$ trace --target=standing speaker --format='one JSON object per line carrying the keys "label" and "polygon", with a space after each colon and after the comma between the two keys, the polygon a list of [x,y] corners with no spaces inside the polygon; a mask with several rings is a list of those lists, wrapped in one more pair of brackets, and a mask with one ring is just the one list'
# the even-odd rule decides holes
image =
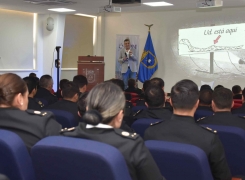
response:
{"label": "standing speaker", "polygon": [[130,4],[137,3],[141,3],[141,0],[112,0],[112,3],[117,4]]}

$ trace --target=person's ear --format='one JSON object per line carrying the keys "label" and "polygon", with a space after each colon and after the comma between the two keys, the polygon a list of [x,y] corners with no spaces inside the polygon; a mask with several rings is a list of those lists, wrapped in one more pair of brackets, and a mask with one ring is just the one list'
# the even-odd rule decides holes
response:
{"label": "person's ear", "polygon": [[62,97],[63,97],[63,93],[61,89],[61,93],[60,91]]}
{"label": "person's ear", "polygon": [[169,98],[169,102],[172,107],[173,107],[172,100],[173,99]]}
{"label": "person's ear", "polygon": [[78,116],[81,117],[82,117],[79,111],[78,112]]}
{"label": "person's ear", "polygon": [[22,105],[23,107],[23,103],[24,99],[21,93],[18,93],[15,98],[15,102],[16,106],[20,108]]}
{"label": "person's ear", "polygon": [[216,106],[213,100],[212,101],[211,106],[213,111],[215,112]]}
{"label": "person's ear", "polygon": [[231,107],[232,109],[234,105],[234,101],[232,99],[232,103]]}

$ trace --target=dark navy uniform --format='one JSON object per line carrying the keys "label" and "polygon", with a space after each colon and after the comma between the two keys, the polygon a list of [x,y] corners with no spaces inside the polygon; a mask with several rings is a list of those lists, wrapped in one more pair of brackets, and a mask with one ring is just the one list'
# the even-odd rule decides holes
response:
{"label": "dark navy uniform", "polygon": [[197,106],[199,107],[195,110],[202,110],[209,111],[213,112],[212,108],[209,106]]}
{"label": "dark navy uniform", "polygon": [[34,144],[43,138],[49,136],[55,135],[59,135],[59,133],[61,129],[61,125],[56,122],[52,113],[48,112],[40,111],[36,111],[32,110],[22,111],[16,108],[0,108],[0,128],[3,129],[11,131],[19,135],[24,142],[29,151]]}
{"label": "dark navy uniform", "polygon": [[224,112],[215,112],[213,116],[206,117],[199,120],[198,121],[199,124],[211,124],[215,125],[232,126],[241,128],[245,130],[245,118],[243,117],[236,116],[231,113],[232,112],[226,111]]}
{"label": "dark navy uniform", "polygon": [[58,101],[58,98],[54,95],[48,90],[44,88],[40,87],[40,89],[39,87],[35,96],[35,98],[42,98],[48,101],[48,105],[52,104]]}
{"label": "dark navy uniform", "polygon": [[41,110],[44,106],[42,102],[34,98],[28,97],[28,109],[37,110]]}
{"label": "dark navy uniform", "polygon": [[235,108],[237,109],[232,110],[232,114],[245,114],[245,104],[244,102],[240,108]]}
{"label": "dark navy uniform", "polygon": [[173,115],[170,121],[164,121],[157,124],[151,126],[145,131],[145,135],[144,140],[161,140],[181,143],[194,145],[198,147],[203,150],[206,154],[208,158],[212,173],[215,180],[231,180],[231,175],[225,156],[224,150],[222,145],[218,137],[215,133],[200,126],[196,124],[194,118],[189,116],[183,116]]}
{"label": "dark navy uniform", "polygon": [[238,99],[242,100],[242,94],[237,94],[233,96],[233,99]]}
{"label": "dark navy uniform", "polygon": [[148,149],[145,147],[144,142],[137,134],[133,134],[119,129],[104,127],[102,127],[107,125],[100,126],[101,124],[97,125],[97,127],[92,126],[89,130],[87,127],[92,125],[87,125],[81,122],[75,129],[74,131],[70,132],[63,131],[62,134],[66,136],[77,137],[93,140],[105,143],[113,146],[119,150],[125,158],[132,180],[162,180],[164,179],[161,174]]}
{"label": "dark navy uniform", "polygon": [[77,121],[78,123],[80,120],[80,116],[78,114],[78,108],[77,103],[67,100],[63,100],[65,99],[58,101],[50,105],[45,107],[45,109],[54,109],[66,111],[72,113],[75,118]]}
{"label": "dark navy uniform", "polygon": [[156,119],[167,120],[171,118],[172,114],[172,112],[168,110],[170,109],[164,108],[149,108],[145,110],[143,110],[135,114],[134,119],[140,119],[145,118]]}

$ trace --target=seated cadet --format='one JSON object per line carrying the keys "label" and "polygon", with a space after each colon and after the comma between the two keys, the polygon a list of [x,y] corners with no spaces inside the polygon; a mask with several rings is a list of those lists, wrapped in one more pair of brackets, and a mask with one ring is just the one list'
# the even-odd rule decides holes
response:
{"label": "seated cadet", "polygon": [[135,79],[129,79],[128,82],[128,88],[124,91],[130,93],[135,93],[139,95],[143,94],[142,93],[142,90],[138,88],[136,88],[136,83]]}
{"label": "seated cadet", "polygon": [[241,107],[234,109],[232,111],[233,114],[245,114],[245,87],[242,92],[242,103],[243,103]]}
{"label": "seated cadet", "polygon": [[80,121],[80,117],[78,114],[78,108],[77,103],[79,96],[79,89],[77,85],[75,83],[68,81],[67,83],[63,84],[63,88],[62,89],[61,94],[63,97],[63,99],[58,101],[57,102],[50,105],[44,108],[47,109],[54,109],[66,111],[72,113],[77,121],[78,122]]}
{"label": "seated cadet", "polygon": [[234,104],[233,99],[233,95],[230,89],[224,88],[219,88],[215,90],[214,89],[212,100],[212,107],[215,115],[199,119],[198,123],[201,124],[211,124],[228,126],[232,126],[239,127],[245,130],[245,119],[242,117],[236,116],[231,113],[231,108],[232,108]]}
{"label": "seated cadet", "polygon": [[48,105],[52,104],[58,101],[58,98],[54,95],[51,93],[53,86],[53,80],[51,76],[49,75],[43,75],[40,79],[40,80],[39,84],[40,88],[38,88],[36,95],[33,97],[38,98],[40,98],[45,99],[48,103]]}
{"label": "seated cadet", "polygon": [[16,74],[9,73],[7,74],[0,75],[0,128],[11,131],[15,133],[21,137],[29,151],[33,145],[40,140],[45,137],[53,135],[58,135],[61,129],[61,125],[56,122],[52,113],[41,111],[27,110],[28,102],[28,90],[25,82]]}
{"label": "seated cadet", "polygon": [[136,106],[145,106],[144,93],[147,88],[151,85],[151,81],[150,80],[146,80],[143,84],[142,92],[143,90],[143,92],[140,97],[136,102]]}
{"label": "seated cadet", "polygon": [[165,121],[160,122],[153,125],[148,128],[145,132],[144,140],[161,140],[180,143],[189,144],[196,146],[203,150],[206,154],[208,159],[214,180],[231,180],[231,175],[225,156],[224,150],[222,145],[219,139],[217,134],[212,131],[202,127],[196,124],[194,118],[194,113],[199,103],[198,96],[199,98],[198,87],[194,82],[190,80],[183,80],[178,82],[172,87],[171,91],[171,95],[170,102],[173,107],[173,115],[171,120]]}
{"label": "seated cadet", "polygon": [[76,137],[88,139],[108,144],[115,147],[121,152],[125,159],[129,172],[131,176],[132,180],[160,180],[164,179],[161,174],[148,149],[145,147],[144,142],[139,135],[130,133],[122,130],[118,129],[121,125],[123,117],[123,111],[125,104],[125,99],[124,92],[116,85],[110,82],[105,82],[95,86],[89,93],[86,100],[87,102],[87,112],[84,114],[83,119],[86,123],[81,123],[76,127],[72,129],[64,129],[61,133],[65,136]]}
{"label": "seated cadet", "polygon": [[37,110],[41,110],[43,106],[44,106],[42,102],[34,98],[35,95],[37,91],[37,82],[35,78],[33,77],[26,77],[22,79],[26,82],[29,94],[28,95],[28,109]]}
{"label": "seated cadet", "polygon": [[197,110],[203,110],[212,111],[211,105],[212,99],[212,94],[214,92],[210,89],[204,89],[200,91],[199,94],[199,102]]}
{"label": "seated cadet", "polygon": [[140,119],[145,118],[156,119],[167,120],[171,118],[172,114],[170,110],[165,108],[164,109],[165,101],[165,95],[163,90],[159,86],[155,86],[153,85],[149,87],[148,87],[145,92],[145,104],[148,108],[149,109],[139,111],[135,114],[134,115],[134,119]]}
{"label": "seated cadet", "polygon": [[60,79],[59,88],[60,86],[59,90],[56,90],[58,91],[54,94],[56,95],[58,99],[62,99],[63,97],[61,94],[61,92],[63,88],[65,83],[69,82],[69,80],[67,79],[62,79],[61,81]]}
{"label": "seated cadet", "polygon": [[238,85],[236,85],[232,87],[233,97],[233,99],[238,99],[242,100],[242,90],[240,86]]}
{"label": "seated cadet", "polygon": [[77,75],[73,77],[73,81],[79,88],[80,94],[79,96],[81,96],[85,91],[86,93],[88,82],[86,77],[82,75]]}

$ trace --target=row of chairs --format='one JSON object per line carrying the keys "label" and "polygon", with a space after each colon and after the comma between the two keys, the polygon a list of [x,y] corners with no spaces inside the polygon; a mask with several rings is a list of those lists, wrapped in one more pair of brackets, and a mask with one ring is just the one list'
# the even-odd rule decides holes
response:
{"label": "row of chairs", "polygon": [[[208,124],[204,126],[218,131],[218,135],[224,147],[225,152],[227,159],[228,164],[231,170],[232,175],[236,175],[240,174],[245,176],[245,158],[244,154],[245,150],[245,130],[242,129],[237,127],[214,125],[212,125]],[[145,130],[151,125],[149,124],[155,123],[160,121],[162,120],[154,119],[139,119],[133,123],[131,127],[143,138]]]}

